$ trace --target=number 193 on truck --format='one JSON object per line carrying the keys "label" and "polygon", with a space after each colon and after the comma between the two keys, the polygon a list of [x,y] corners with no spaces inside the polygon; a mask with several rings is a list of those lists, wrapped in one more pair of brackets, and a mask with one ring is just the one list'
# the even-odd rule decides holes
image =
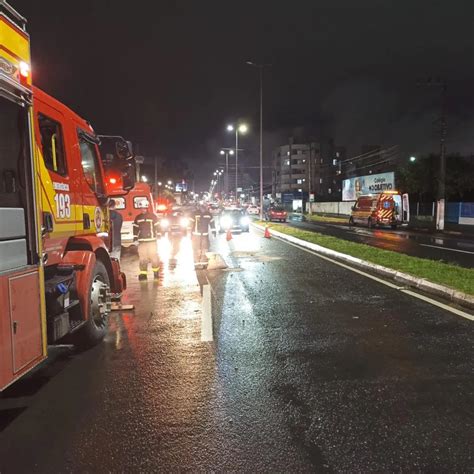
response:
{"label": "number 193 on truck", "polygon": [[[99,342],[105,335],[112,294],[121,294],[127,283],[117,260],[110,257],[106,237],[109,231],[108,197],[125,194],[134,184],[133,159],[128,144],[120,138],[115,139],[115,153],[107,171],[102,163],[99,138],[89,124],[64,105],[32,85],[29,36],[26,30],[26,20],[7,3],[1,0],[0,5],[0,323],[0,390],[11,384],[46,358],[48,345],[65,341],[86,346]],[[112,181],[105,178],[112,170],[118,178]]]}

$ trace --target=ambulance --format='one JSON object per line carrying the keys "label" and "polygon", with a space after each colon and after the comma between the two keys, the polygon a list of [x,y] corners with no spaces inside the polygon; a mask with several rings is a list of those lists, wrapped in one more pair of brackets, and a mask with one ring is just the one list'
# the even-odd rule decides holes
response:
{"label": "ambulance", "polygon": [[369,194],[359,196],[354,206],[352,206],[352,211],[349,220],[349,225],[365,225],[371,228],[377,226],[389,226],[394,229],[403,224],[407,223],[409,219],[409,210],[408,195],[395,191],[385,191],[379,194]]}

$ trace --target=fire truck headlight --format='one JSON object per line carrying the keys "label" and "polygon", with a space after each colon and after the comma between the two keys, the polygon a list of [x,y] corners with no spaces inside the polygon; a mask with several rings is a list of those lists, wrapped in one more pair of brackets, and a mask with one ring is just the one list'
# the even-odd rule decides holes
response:
{"label": "fire truck headlight", "polygon": [[245,216],[240,219],[240,223],[242,226],[246,226],[250,224],[250,221],[249,217]]}
{"label": "fire truck headlight", "polygon": [[162,219],[160,222],[160,226],[162,229],[166,229],[168,228],[170,224],[168,219]]}

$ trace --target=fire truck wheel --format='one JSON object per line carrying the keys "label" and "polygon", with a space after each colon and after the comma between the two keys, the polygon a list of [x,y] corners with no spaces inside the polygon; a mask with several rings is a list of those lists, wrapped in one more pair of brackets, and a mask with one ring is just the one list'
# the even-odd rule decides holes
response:
{"label": "fire truck wheel", "polygon": [[84,326],[78,331],[76,345],[83,348],[91,347],[102,341],[106,334],[108,329],[108,322],[107,318],[111,302],[110,287],[110,283],[107,271],[103,263],[98,260],[92,274],[90,289],[90,304],[88,318]]}

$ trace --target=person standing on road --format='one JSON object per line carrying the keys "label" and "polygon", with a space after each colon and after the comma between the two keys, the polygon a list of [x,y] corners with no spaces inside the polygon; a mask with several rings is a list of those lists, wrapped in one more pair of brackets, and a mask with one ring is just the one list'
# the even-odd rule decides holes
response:
{"label": "person standing on road", "polygon": [[158,253],[158,248],[157,241],[160,236],[159,220],[155,214],[149,211],[148,206],[143,208],[141,213],[136,217],[133,226],[134,238],[138,240],[139,268],[139,280],[147,280],[148,270],[148,265],[150,262],[154,275],[155,280],[159,278],[160,264]]}
{"label": "person standing on road", "polygon": [[193,221],[192,243],[195,266],[207,267],[208,259],[206,254],[209,248],[209,231],[213,229],[213,219],[206,205],[200,205],[194,216]]}
{"label": "person standing on road", "polygon": [[121,252],[121,231],[122,227],[123,219],[122,215],[116,210],[116,203],[114,199],[111,199],[109,205],[109,211],[111,226],[111,251],[110,253],[113,258],[120,260]]}

